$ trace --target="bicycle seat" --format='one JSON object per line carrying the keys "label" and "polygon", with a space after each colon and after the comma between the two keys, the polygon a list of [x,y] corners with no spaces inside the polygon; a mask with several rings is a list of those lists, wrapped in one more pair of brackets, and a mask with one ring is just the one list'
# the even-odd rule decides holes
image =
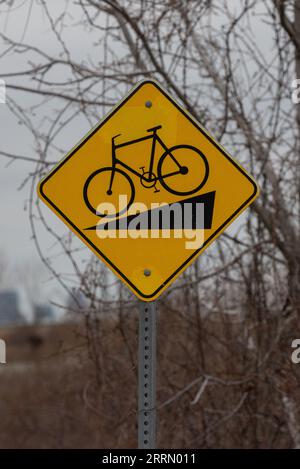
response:
{"label": "bicycle seat", "polygon": [[152,132],[153,131],[154,132],[159,129],[163,127],[160,125],[154,127],[146,130],[148,131],[146,132]]}

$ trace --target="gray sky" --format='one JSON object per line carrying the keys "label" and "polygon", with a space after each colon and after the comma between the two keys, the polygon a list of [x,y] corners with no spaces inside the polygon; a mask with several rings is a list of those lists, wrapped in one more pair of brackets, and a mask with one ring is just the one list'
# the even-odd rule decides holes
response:
{"label": "gray sky", "polygon": [[[49,273],[44,269],[32,240],[28,214],[28,203],[29,185],[22,186],[32,166],[28,163],[20,161],[13,162],[0,156],[0,251],[8,261],[9,265],[8,273],[5,278],[5,286],[14,286],[19,284],[20,280],[16,274],[16,270],[24,271],[24,267],[40,272],[39,281],[36,290],[37,299],[60,299],[59,289],[56,282],[50,281]],[[31,1],[15,2],[16,6],[23,3],[23,7],[13,11],[13,9],[0,16],[0,30],[9,37],[19,41],[23,37],[24,42],[39,46],[45,50],[53,48],[53,41],[49,41],[49,24],[41,13],[41,9],[34,1],[29,21],[26,20]],[[32,146],[32,137],[24,126],[20,126],[16,118],[10,111],[8,105],[0,103],[0,127],[1,149],[8,152],[35,157],[35,150]],[[23,57],[18,54],[8,52],[0,60],[0,71],[18,71],[26,67]],[[73,140],[68,143],[72,145],[81,137],[83,129],[80,125],[76,129],[76,121],[73,131]],[[25,98],[30,105],[35,97],[29,95],[25,96],[20,92],[14,92],[14,99],[22,99],[22,105]],[[52,227],[58,230],[63,230],[61,222],[49,213]],[[63,3],[58,0],[52,0],[52,7],[58,8]],[[75,33],[73,39],[75,48],[81,41]],[[49,243],[46,234],[42,234],[42,242]],[[6,50],[6,46],[0,43],[0,51]],[[7,99],[13,91],[7,90]]]}

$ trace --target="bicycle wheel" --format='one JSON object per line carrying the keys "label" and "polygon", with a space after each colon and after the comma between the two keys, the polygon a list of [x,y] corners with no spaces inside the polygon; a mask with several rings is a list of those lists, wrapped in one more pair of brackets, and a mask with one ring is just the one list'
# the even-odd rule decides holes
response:
{"label": "bicycle wheel", "polygon": [[[100,217],[107,217],[109,218],[116,217],[126,212],[131,204],[133,203],[135,192],[133,183],[129,176],[122,170],[110,167],[105,167],[95,171],[89,176],[85,183],[83,191],[83,195],[85,203],[91,212]],[[112,171],[114,171],[114,177],[111,191],[108,190],[109,188],[112,175]]]}
{"label": "bicycle wheel", "polygon": [[190,195],[200,190],[205,184],[208,178],[209,172],[209,167],[208,162],[204,154],[195,147],[188,145],[179,145],[171,148],[164,153],[159,160],[157,168],[158,172],[158,178],[162,186],[169,192],[176,195]]}

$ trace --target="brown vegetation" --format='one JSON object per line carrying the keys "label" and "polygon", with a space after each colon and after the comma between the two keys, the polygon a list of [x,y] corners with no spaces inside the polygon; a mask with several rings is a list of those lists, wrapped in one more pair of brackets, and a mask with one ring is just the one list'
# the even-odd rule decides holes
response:
{"label": "brown vegetation", "polygon": [[[134,310],[123,317],[121,329],[119,321],[104,319],[94,326],[94,340],[87,340],[88,332],[83,322],[46,326],[31,326],[9,329],[2,332],[8,347],[8,364],[0,367],[0,388],[1,420],[0,447],[45,448],[112,448],[137,447],[137,318]],[[268,337],[277,327],[270,322],[253,337],[253,345],[245,333],[245,327],[241,321],[218,313],[199,322],[192,311],[188,318],[171,308],[161,307],[159,316],[158,340],[158,447],[237,447],[252,448],[290,447],[294,445],[288,430],[288,421],[281,390],[274,382],[282,380],[282,370],[289,368],[288,393],[296,391],[299,377],[296,373],[296,365],[289,366],[290,345],[288,341],[282,344],[284,363],[277,351],[270,351],[272,357],[260,371],[255,351],[255,344],[258,339],[268,345]]]}

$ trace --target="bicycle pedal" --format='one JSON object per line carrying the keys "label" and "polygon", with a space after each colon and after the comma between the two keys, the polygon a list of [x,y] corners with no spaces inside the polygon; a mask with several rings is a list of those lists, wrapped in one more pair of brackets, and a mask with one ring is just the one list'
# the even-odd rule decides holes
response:
{"label": "bicycle pedal", "polygon": [[145,167],[140,167],[139,170],[140,168],[143,172],[144,175],[145,171]]}

